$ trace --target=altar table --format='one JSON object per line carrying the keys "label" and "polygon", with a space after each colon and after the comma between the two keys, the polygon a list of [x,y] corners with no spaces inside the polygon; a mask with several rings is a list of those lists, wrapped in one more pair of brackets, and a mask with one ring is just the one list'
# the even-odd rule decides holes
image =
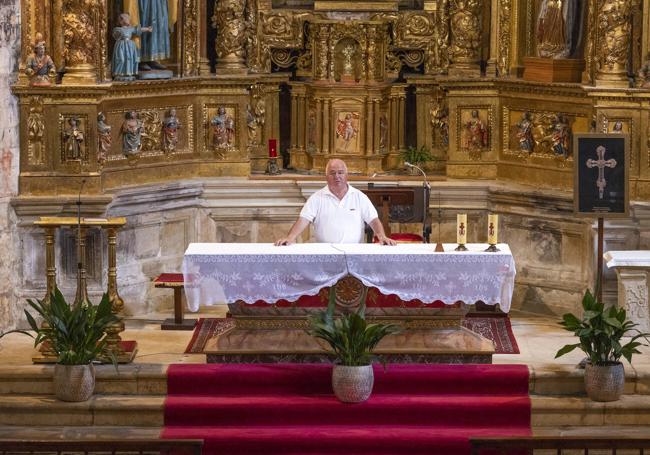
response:
{"label": "altar table", "polygon": [[509,312],[516,270],[513,257],[507,244],[498,244],[499,252],[485,252],[487,244],[467,244],[468,251],[462,252],[453,251],[457,244],[444,244],[444,252],[434,252],[433,244],[399,244],[395,246],[384,246],[376,244],[340,244],[306,243],[277,247],[272,244],[238,243],[191,243],[186,251],[183,262],[183,271],[185,278],[188,306],[191,311],[197,311],[200,305],[232,303],[239,300],[250,303],[260,300],[275,302],[282,299],[293,301],[304,295],[314,295],[322,288],[333,285],[348,274],[355,277],[368,287],[377,287],[382,294],[396,294],[403,300],[419,299],[424,302],[438,300],[450,305],[460,301],[470,304],[480,301],[487,304],[499,304],[502,311]]}

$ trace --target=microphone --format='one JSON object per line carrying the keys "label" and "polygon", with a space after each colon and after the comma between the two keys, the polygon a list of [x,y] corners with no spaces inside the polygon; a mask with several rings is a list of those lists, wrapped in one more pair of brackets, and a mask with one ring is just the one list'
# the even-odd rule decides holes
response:
{"label": "microphone", "polygon": [[423,184],[424,189],[423,206],[423,238],[425,243],[429,243],[429,236],[430,232],[427,228],[428,214],[430,194],[431,187],[428,181],[426,174],[423,169],[405,160],[404,164],[408,167],[417,169],[423,176],[424,179]]}
{"label": "microphone", "polygon": [[83,262],[81,256],[81,194],[86,181],[85,177],[81,183],[76,204],[77,205],[78,225],[77,233],[78,237],[77,242],[78,267],[79,272],[83,267]]}

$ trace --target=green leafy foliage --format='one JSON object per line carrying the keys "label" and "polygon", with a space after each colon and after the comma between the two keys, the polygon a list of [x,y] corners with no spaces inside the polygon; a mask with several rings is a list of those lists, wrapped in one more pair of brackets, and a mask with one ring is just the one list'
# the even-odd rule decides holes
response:
{"label": "green leafy foliage", "polygon": [[[625,308],[610,307],[607,310],[602,302],[598,302],[588,289],[582,299],[583,315],[582,320],[570,312],[565,314],[559,324],[579,338],[580,343],[564,345],[557,353],[555,358],[559,357],[572,351],[577,348],[581,350],[589,357],[589,361],[594,365],[604,365],[618,362],[622,356],[630,362],[633,354],[640,354],[638,347],[644,345],[639,339],[648,340],[649,333],[642,333],[636,328],[637,324],[627,319]],[[628,343],[622,344],[622,337],[630,337]]]}
{"label": "green leafy foliage", "polygon": [[[344,314],[339,317],[334,317],[333,311],[335,304],[334,292],[330,292],[330,299],[327,311],[313,315],[310,319],[311,328],[309,332],[312,336],[322,339],[329,344],[338,363],[345,366],[362,366],[371,364],[374,357],[372,351],[381,340],[387,335],[399,332],[401,329],[397,324],[368,323],[365,318],[365,303],[361,304],[359,311],[355,313]],[[365,292],[362,298],[365,302]]]}
{"label": "green leafy foliage", "polygon": [[115,358],[106,348],[106,330],[110,325],[119,322],[119,318],[113,314],[108,295],[105,293],[99,305],[87,304],[81,304],[69,305],[57,287],[51,295],[50,302],[27,300],[28,304],[43,320],[45,324],[39,325],[33,315],[25,309],[27,320],[32,330],[36,333],[35,346],[43,342],[47,342],[58,357],[58,363],[65,365],[86,365],[102,356],[112,359],[115,365]]}
{"label": "green leafy foliage", "polygon": [[409,162],[415,165],[429,161],[435,161],[436,157],[432,155],[428,147],[423,145],[419,148],[411,146],[401,152],[400,156],[403,161]]}

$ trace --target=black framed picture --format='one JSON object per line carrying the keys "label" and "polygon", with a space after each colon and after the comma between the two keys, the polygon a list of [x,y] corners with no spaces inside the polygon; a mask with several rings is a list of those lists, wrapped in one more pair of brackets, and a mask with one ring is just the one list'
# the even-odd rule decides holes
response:
{"label": "black framed picture", "polygon": [[579,215],[605,217],[619,217],[628,216],[629,204],[629,135],[623,134],[578,133],[574,135],[574,201],[575,213]]}

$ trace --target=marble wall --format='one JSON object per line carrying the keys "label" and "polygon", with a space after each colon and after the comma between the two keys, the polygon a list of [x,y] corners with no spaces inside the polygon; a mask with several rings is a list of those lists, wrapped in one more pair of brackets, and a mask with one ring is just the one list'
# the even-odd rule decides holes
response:
{"label": "marble wall", "polygon": [[22,307],[18,307],[16,290],[19,282],[19,270],[20,259],[18,234],[14,228],[17,221],[16,215],[10,203],[11,196],[15,195],[17,190],[19,161],[18,114],[16,98],[11,94],[10,86],[16,76],[20,43],[19,14],[20,16],[19,0],[0,0],[0,253],[0,322],[0,329],[12,328],[22,311]]}

